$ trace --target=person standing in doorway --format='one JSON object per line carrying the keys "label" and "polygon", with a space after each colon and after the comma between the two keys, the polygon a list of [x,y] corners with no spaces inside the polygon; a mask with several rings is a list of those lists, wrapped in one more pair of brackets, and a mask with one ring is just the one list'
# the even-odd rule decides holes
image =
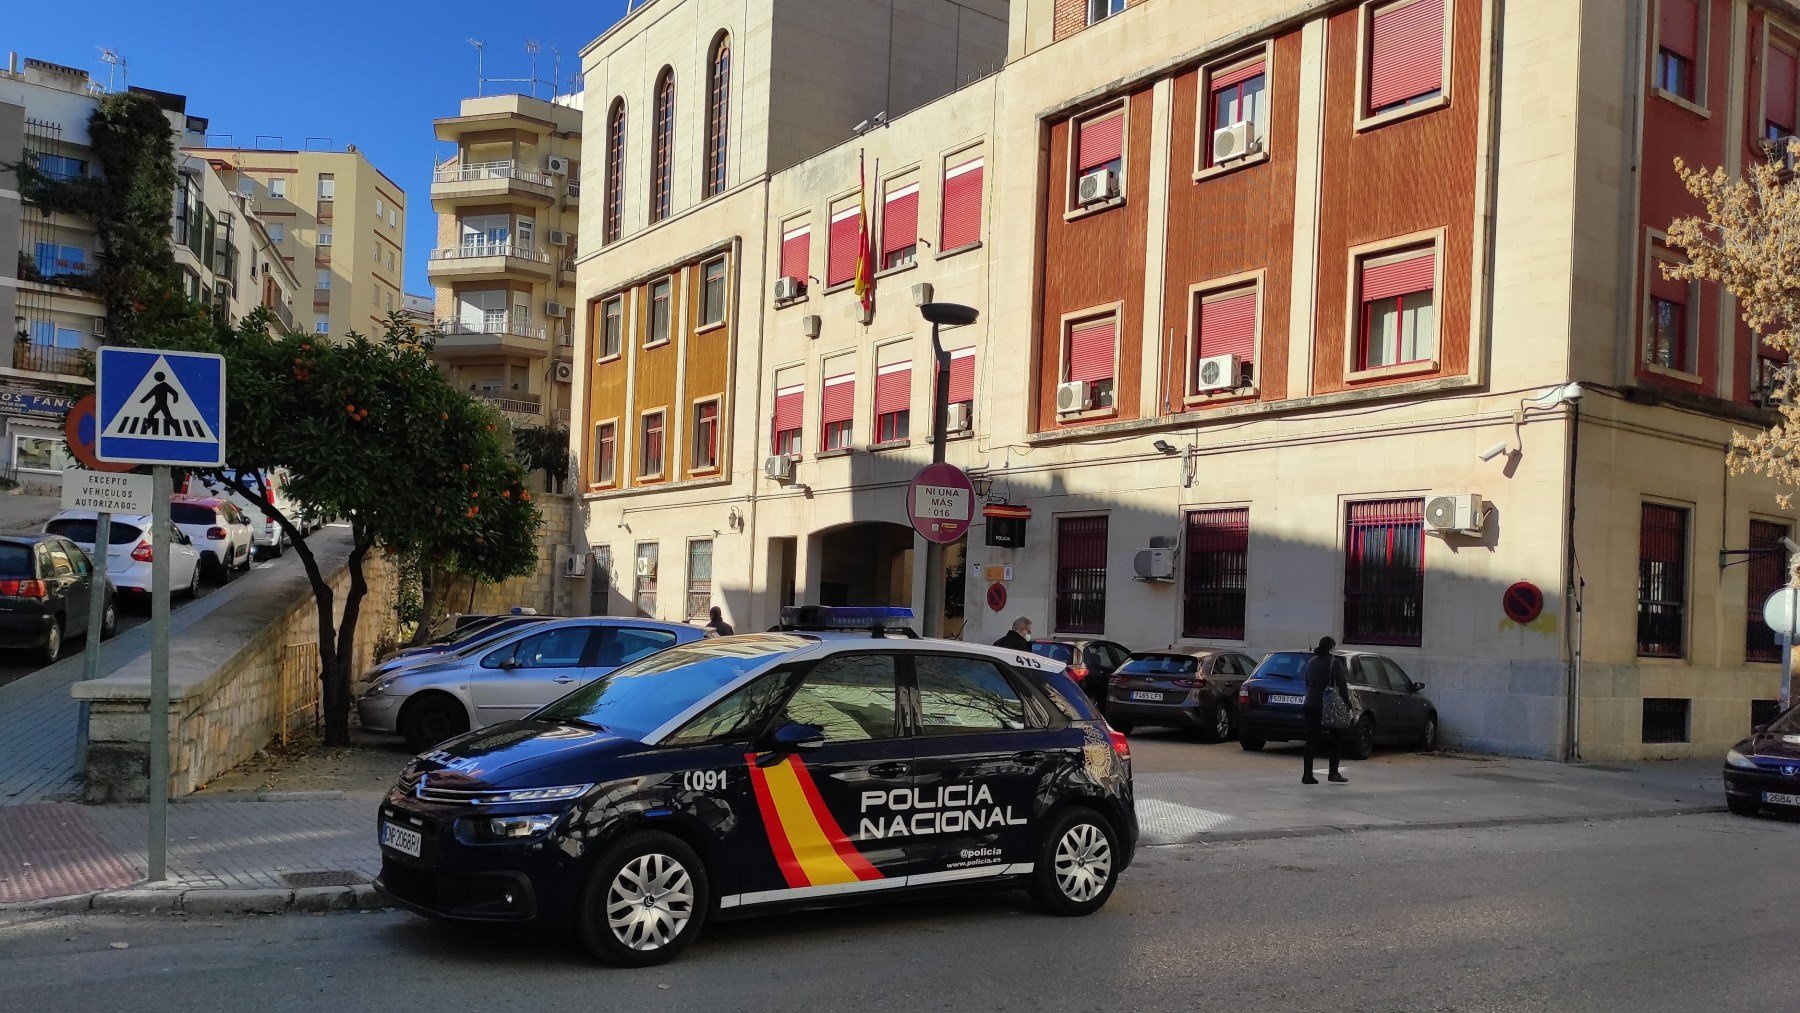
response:
{"label": "person standing in doorway", "polygon": [[995,646],[1029,653],[1031,646],[1032,622],[1028,617],[1020,616],[1014,620],[1010,628],[1004,635],[994,642]]}
{"label": "person standing in doorway", "polygon": [[734,635],[734,628],[723,619],[721,607],[715,605],[710,608],[709,619],[704,628],[713,632],[716,636],[725,637]]}
{"label": "person standing in doorway", "polygon": [[1326,711],[1341,703],[1345,716],[1351,709],[1349,692],[1343,669],[1332,655],[1337,642],[1327,635],[1321,639],[1305,669],[1306,693],[1304,711],[1307,734],[1303,754],[1303,784],[1312,785],[1319,783],[1314,776],[1314,757],[1321,744],[1326,746],[1329,765],[1328,781],[1335,783],[1347,783],[1347,779],[1339,773],[1342,731],[1336,720],[1327,720]]}

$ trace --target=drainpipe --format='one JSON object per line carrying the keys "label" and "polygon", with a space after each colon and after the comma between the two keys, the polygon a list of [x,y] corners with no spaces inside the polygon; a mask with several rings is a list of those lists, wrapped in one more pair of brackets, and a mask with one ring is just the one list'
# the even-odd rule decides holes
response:
{"label": "drainpipe", "polygon": [[1575,762],[1580,759],[1581,663],[1583,633],[1582,592],[1583,581],[1579,578],[1575,536],[1577,476],[1581,411],[1579,401],[1570,405],[1568,445],[1565,528],[1565,634],[1568,650],[1566,690],[1568,696],[1565,762]]}

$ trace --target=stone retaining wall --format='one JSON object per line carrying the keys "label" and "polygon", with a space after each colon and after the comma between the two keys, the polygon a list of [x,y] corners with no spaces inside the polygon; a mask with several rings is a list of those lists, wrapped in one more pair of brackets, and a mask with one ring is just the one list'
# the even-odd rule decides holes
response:
{"label": "stone retaining wall", "polygon": [[[173,798],[192,793],[213,777],[249,759],[278,733],[281,658],[285,646],[317,642],[317,610],[298,560],[240,578],[241,583],[212,593],[233,595],[233,600],[183,631],[170,645],[170,793]],[[139,801],[148,796],[149,658],[147,653],[126,661],[108,677],[72,686],[73,696],[91,702],[85,797],[90,802]],[[371,554],[363,567],[369,587],[358,623],[355,675],[370,667],[377,639],[395,625],[393,610],[395,569],[383,555]],[[339,617],[348,581],[348,535],[328,530],[309,539],[336,593]]]}

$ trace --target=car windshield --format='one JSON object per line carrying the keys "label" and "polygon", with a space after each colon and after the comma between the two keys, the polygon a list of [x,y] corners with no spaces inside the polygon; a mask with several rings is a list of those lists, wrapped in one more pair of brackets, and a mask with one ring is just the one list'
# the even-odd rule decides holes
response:
{"label": "car windshield", "polygon": [[640,741],[697,703],[775,658],[811,644],[811,639],[785,634],[761,634],[706,640],[662,651],[620,668],[538,711],[533,717],[538,720],[579,722],[600,727],[612,734]]}
{"label": "car windshield", "polygon": [[472,638],[493,632],[502,621],[499,617],[489,617],[469,623],[438,639],[436,643],[442,645],[453,645],[465,643]]}
{"label": "car windshield", "polygon": [[1183,655],[1149,655],[1131,658],[1118,670],[1118,674],[1159,675],[1191,675],[1197,671],[1199,664],[1199,658]]}
{"label": "car windshield", "polygon": [[1800,735],[1800,705],[1791,708],[1768,725],[1768,731],[1775,734],[1790,735]]}
{"label": "car windshield", "polygon": [[1303,652],[1279,652],[1270,655],[1259,664],[1253,674],[1253,678],[1280,678],[1294,680],[1303,679],[1306,665],[1311,656]]}
{"label": "car windshield", "polygon": [[0,543],[0,576],[13,578],[24,577],[35,577],[33,562],[33,550],[31,544],[12,543]]}
{"label": "car windshield", "polygon": [[[46,530],[75,542],[90,546],[94,544],[97,521],[91,518],[63,518],[53,520],[46,525]],[[142,534],[142,530],[133,525],[115,520],[109,526],[109,544],[114,546],[135,544]]]}
{"label": "car windshield", "polygon": [[175,502],[171,504],[171,518],[176,524],[207,525],[217,524],[216,512],[213,507],[190,503]]}
{"label": "car windshield", "polygon": [[1032,652],[1037,655],[1049,658],[1067,664],[1072,663],[1075,657],[1075,650],[1073,645],[1064,643],[1045,641],[1037,641],[1032,644]]}

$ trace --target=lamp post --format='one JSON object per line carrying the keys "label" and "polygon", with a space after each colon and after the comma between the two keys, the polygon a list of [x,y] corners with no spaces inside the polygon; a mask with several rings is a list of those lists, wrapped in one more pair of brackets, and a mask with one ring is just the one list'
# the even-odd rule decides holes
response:
{"label": "lamp post", "polygon": [[[972,307],[958,304],[933,302],[920,306],[921,315],[932,327],[934,386],[932,428],[932,464],[945,462],[948,422],[948,405],[950,360],[941,343],[940,328],[972,325],[979,317],[979,311]],[[927,636],[942,637],[944,616],[944,545],[928,539],[925,560],[927,583],[925,595],[925,631]]]}

